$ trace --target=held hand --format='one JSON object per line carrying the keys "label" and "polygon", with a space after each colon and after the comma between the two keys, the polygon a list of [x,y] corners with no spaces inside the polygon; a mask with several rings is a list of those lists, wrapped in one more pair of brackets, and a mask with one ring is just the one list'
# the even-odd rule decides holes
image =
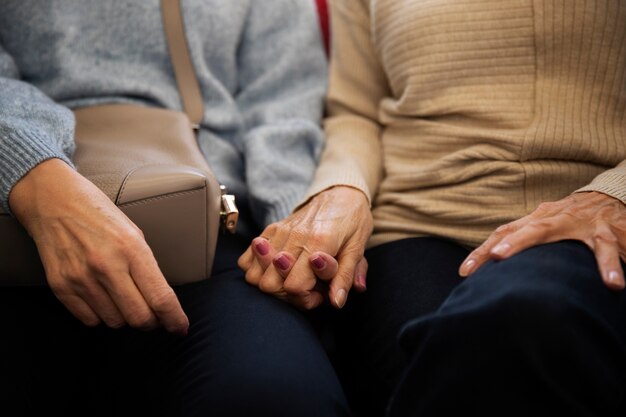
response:
{"label": "held hand", "polygon": [[25,227],[36,243],[46,274],[49,285],[56,296],[78,319],[88,326],[94,326],[102,322],[113,328],[129,325],[141,329],[151,329],[162,325],[170,332],[187,334],[188,320],[173,291],[164,278],[140,230],[94,185],[57,158],[51,159],[38,165],[15,185],[10,195],[10,205],[17,218]]}
{"label": "held hand", "polygon": [[356,290],[364,290],[367,264],[363,256],[366,243],[372,231],[372,216],[366,197],[362,192],[350,187],[339,186],[327,190],[317,195],[307,204],[285,219],[267,227],[239,259],[239,265],[246,273],[246,281],[264,291],[304,309],[311,309],[320,305],[327,296],[336,308],[342,308],[346,301],[348,293],[354,282]]}
{"label": "held hand", "polygon": [[489,259],[499,260],[508,258],[523,250],[536,245],[570,239],[582,241],[594,252],[602,279],[609,288],[620,291],[625,288],[624,273],[621,267],[620,258],[626,262],[626,206],[620,201],[607,195],[595,192],[573,194],[559,201],[541,204],[533,213],[518,220],[500,227],[479,247],[472,252],[461,265],[459,272],[462,276],[470,275]]}

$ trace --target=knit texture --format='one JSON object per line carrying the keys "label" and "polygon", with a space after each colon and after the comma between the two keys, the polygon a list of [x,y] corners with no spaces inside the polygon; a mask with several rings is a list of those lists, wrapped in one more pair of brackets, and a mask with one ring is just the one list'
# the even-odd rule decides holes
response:
{"label": "knit texture", "polygon": [[618,0],[497,0],[445,1],[331,0],[332,43],[330,84],[328,98],[327,145],[318,174],[308,196],[338,183],[361,189],[373,200],[375,227],[370,246],[405,237],[431,235],[451,239],[472,247],[479,244],[498,226],[528,214],[542,202],[560,199],[577,190],[597,190],[626,202],[626,164],[619,165],[626,157],[626,3]]}
{"label": "knit texture", "polygon": [[[236,194],[239,204],[249,203],[259,225],[266,225],[287,215],[306,190],[323,146],[323,136],[320,124],[326,87],[327,65],[314,2],[298,0],[183,0],[183,13],[191,55],[204,98],[205,110],[198,140],[200,147],[219,180]],[[181,110],[181,104],[166,46],[158,0],[61,0],[50,2],[31,0],[3,0],[0,4],[0,205],[8,212],[8,194],[17,181],[38,163],[49,158],[62,158],[69,163],[74,149],[73,138],[74,121],[70,109],[102,103],[132,103]]]}

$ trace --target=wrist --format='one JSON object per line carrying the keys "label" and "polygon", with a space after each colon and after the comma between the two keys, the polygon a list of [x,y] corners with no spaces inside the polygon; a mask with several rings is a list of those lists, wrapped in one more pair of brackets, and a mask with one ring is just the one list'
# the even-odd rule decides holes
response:
{"label": "wrist", "polygon": [[37,212],[37,208],[40,204],[40,197],[48,193],[53,193],[64,186],[66,177],[76,175],[76,171],[63,161],[57,158],[51,158],[38,164],[25,174],[12,188],[8,199],[9,207],[17,219],[23,224],[30,217]]}

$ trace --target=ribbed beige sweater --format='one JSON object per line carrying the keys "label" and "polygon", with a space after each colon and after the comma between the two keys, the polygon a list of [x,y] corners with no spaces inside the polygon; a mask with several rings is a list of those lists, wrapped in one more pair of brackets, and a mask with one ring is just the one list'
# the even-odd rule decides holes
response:
{"label": "ribbed beige sweater", "polygon": [[370,246],[410,236],[434,235],[452,239],[470,246],[478,245],[499,225],[527,215],[541,202],[558,200],[578,189],[601,191],[626,202],[626,12],[626,1],[614,0],[331,0],[332,44],[330,89],[328,94],[327,145],[309,196],[341,183],[361,189],[372,199],[375,227]]}

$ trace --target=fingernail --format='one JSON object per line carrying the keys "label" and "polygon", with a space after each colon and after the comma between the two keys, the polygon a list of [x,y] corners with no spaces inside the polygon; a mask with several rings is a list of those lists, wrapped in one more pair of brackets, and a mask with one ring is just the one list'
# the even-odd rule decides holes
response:
{"label": "fingernail", "polygon": [[476,260],[472,258],[470,258],[463,263],[461,267],[460,274],[462,276],[467,276],[471,274],[474,270],[476,266]]}
{"label": "fingernail", "polygon": [[290,262],[288,258],[284,255],[281,255],[274,261],[276,266],[280,269],[284,271],[288,270],[290,266]]}
{"label": "fingernail", "polygon": [[315,256],[311,261],[311,262],[316,269],[323,269],[326,265],[326,264],[322,257],[318,256]]}
{"label": "fingernail", "polygon": [[491,250],[491,253],[499,256],[503,256],[507,255],[507,254],[511,248],[511,245],[507,243],[501,243],[497,245]]}
{"label": "fingernail", "polygon": [[608,273],[607,278],[608,283],[612,284],[616,287],[623,288],[624,284],[622,280],[618,271],[613,270]]}
{"label": "fingernail", "polygon": [[335,304],[336,304],[338,308],[342,308],[345,305],[347,297],[347,292],[343,289],[339,289],[335,297]]}
{"label": "fingernail", "polygon": [[269,249],[268,245],[266,241],[257,241],[254,246],[256,251],[262,256],[264,256],[268,254],[269,253]]}
{"label": "fingernail", "polygon": [[366,289],[366,276],[364,275],[358,275],[357,277],[357,281],[362,288],[365,289]]}

